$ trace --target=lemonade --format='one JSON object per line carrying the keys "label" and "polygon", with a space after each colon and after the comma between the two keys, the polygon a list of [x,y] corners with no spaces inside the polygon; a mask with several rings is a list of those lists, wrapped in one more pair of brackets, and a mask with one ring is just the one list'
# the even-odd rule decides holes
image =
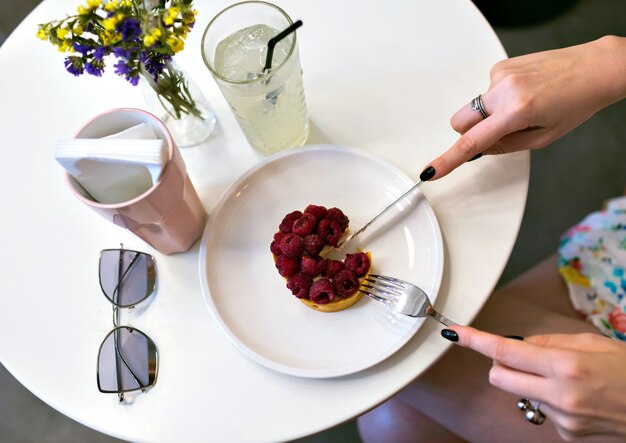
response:
{"label": "lemonade", "polygon": [[225,98],[228,102],[240,126],[251,145],[264,154],[270,154],[289,147],[302,145],[308,137],[309,123],[304,96],[300,63],[294,32],[281,40],[275,46],[270,71],[264,71],[269,40],[284,29],[257,23],[229,32],[212,43],[207,35],[212,25],[210,24],[203,39],[203,56]]}

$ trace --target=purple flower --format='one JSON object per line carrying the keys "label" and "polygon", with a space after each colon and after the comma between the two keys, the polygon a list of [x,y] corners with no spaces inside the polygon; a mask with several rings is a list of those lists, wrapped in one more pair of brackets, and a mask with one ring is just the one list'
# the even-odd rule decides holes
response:
{"label": "purple flower", "polygon": [[125,63],[123,60],[120,60],[114,65],[115,69],[115,73],[123,77],[134,86],[138,85],[139,79],[139,74],[136,68],[135,68],[130,64]]}
{"label": "purple flower", "polygon": [[125,78],[134,86],[137,86],[139,81],[139,77],[138,74],[134,76],[130,75]]}
{"label": "purple flower", "polygon": [[102,74],[104,70],[104,61],[102,60],[92,59],[94,60],[89,61],[85,64],[85,68],[88,73],[92,75],[100,77]]}
{"label": "purple flower", "polygon": [[64,63],[66,70],[73,75],[76,76],[83,74],[84,70],[84,62],[81,57],[73,56],[69,56],[65,59]]}
{"label": "purple flower", "polygon": [[117,25],[116,30],[122,34],[122,42],[128,42],[134,40],[140,35],[141,31],[140,23],[136,19],[128,18],[121,23]]}
{"label": "purple flower", "polygon": [[80,53],[84,56],[92,49],[90,46],[86,45],[82,45],[78,43],[74,43],[73,48],[75,51]]}
{"label": "purple flower", "polygon": [[140,60],[143,64],[147,72],[153,76],[155,82],[157,82],[159,76],[165,68],[167,63],[171,61],[172,57],[168,55],[156,53],[150,53],[142,52],[140,55]]}
{"label": "purple flower", "polygon": [[128,74],[131,70],[131,69],[124,61],[120,60],[114,65],[115,70],[114,72],[118,75],[123,76]]}
{"label": "purple flower", "polygon": [[113,49],[113,53],[116,57],[120,58],[129,59],[131,58],[131,53],[130,51],[123,48],[118,47],[114,47]]}
{"label": "purple flower", "polygon": [[108,55],[109,51],[110,52],[108,48],[106,47],[97,47],[94,51],[93,55],[95,59],[99,61],[103,60],[104,56]]}

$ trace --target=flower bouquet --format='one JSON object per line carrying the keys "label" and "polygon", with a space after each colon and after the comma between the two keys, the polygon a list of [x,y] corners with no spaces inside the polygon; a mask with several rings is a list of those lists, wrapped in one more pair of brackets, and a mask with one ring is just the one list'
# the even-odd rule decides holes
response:
{"label": "flower bouquet", "polygon": [[76,14],[40,25],[36,36],[57,46],[59,51],[69,53],[64,62],[66,70],[75,76],[85,73],[100,77],[104,71],[106,56],[113,56],[116,60],[114,66],[115,72],[135,86],[143,79],[151,87],[163,107],[176,122],[188,115],[203,120],[210,119],[209,134],[215,122],[214,112],[207,106],[199,106],[192,93],[189,82],[173,62],[173,55],[184,49],[186,37],[194,25],[197,12],[192,5],[193,0],[86,0],[85,4],[78,6]]}

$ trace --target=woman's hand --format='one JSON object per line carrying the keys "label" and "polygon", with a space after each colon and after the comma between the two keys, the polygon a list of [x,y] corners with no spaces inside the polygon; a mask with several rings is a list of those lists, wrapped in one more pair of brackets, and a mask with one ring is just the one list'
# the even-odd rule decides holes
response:
{"label": "woman's hand", "polygon": [[573,335],[559,334],[532,336],[520,341],[505,338],[468,327],[457,326],[450,328],[458,334],[458,344],[476,351],[494,360],[494,364],[489,374],[489,380],[491,384],[510,393],[541,402],[541,408],[556,426],[559,433],[564,439],[570,441],[587,435],[610,434],[626,435],[626,343],[594,334],[577,334]]}
{"label": "woman's hand", "polygon": [[454,145],[429,165],[435,172],[427,173],[428,179],[441,178],[465,162],[479,154],[498,154],[543,147],[575,128],[601,109],[621,99],[626,97],[626,38],[609,36],[586,44],[521,56],[499,62],[491,69],[491,83],[487,92],[481,95],[489,117],[484,119],[478,111],[473,111],[468,103],[451,118],[451,126],[462,135]]}

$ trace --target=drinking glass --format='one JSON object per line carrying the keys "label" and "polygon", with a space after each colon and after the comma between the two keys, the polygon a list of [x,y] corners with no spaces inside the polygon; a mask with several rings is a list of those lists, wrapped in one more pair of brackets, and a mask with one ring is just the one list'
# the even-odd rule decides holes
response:
{"label": "drinking glass", "polygon": [[309,134],[309,120],[305,102],[300,62],[295,31],[291,32],[277,43],[270,61],[271,67],[266,69],[269,40],[294,24],[288,14],[277,6],[263,1],[246,1],[229,6],[214,17],[204,31],[201,48],[204,61],[232,110],[244,134],[252,147],[264,154],[271,154],[283,149],[304,144]]}

